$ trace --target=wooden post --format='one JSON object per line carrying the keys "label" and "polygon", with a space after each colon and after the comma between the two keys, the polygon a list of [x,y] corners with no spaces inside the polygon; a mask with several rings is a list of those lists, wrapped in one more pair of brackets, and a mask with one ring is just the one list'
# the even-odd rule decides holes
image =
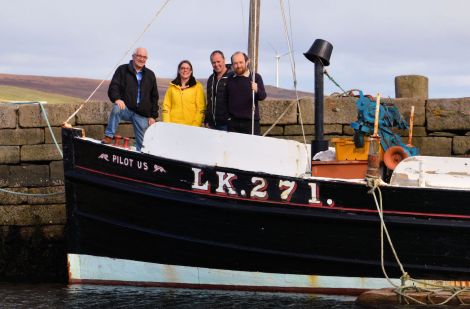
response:
{"label": "wooden post", "polygon": [[248,52],[248,57],[250,58],[251,64],[250,68],[253,72],[257,72],[258,68],[258,57],[259,35],[259,31],[260,9],[260,4],[261,0],[250,0],[250,15],[249,19]]}

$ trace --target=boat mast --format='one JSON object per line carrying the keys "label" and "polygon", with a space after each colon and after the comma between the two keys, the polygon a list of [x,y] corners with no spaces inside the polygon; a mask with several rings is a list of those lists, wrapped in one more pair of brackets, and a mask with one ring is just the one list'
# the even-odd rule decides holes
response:
{"label": "boat mast", "polygon": [[253,73],[257,72],[258,66],[258,57],[259,35],[259,31],[260,9],[260,4],[261,0],[250,0],[249,30],[248,41],[248,56],[251,62],[251,70]]}
{"label": "boat mast", "polygon": [[[259,32],[260,0],[250,0],[250,9],[249,26],[248,49],[248,57],[250,58],[252,78],[252,81],[255,82],[255,75],[257,71],[258,67],[258,58],[259,36]],[[254,135],[254,130],[255,104],[255,91],[252,91],[252,107],[251,128],[252,126],[251,134]]]}

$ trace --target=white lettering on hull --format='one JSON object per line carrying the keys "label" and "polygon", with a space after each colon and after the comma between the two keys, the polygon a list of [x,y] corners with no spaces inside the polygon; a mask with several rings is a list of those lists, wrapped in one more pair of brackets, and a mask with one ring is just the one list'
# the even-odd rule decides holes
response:
{"label": "white lettering on hull", "polygon": [[215,172],[218,176],[218,186],[216,190],[215,189],[216,193],[222,194],[226,194],[234,196],[234,195],[238,195],[236,191],[233,189],[233,185],[232,181],[238,178],[235,174],[222,172]]}
{"label": "white lettering on hull", "polygon": [[251,182],[256,185],[255,186],[250,193],[250,197],[255,199],[259,199],[264,200],[268,199],[267,187],[268,187],[267,181],[263,178],[259,177],[252,177]]}
{"label": "white lettering on hull", "polygon": [[197,168],[192,168],[192,170],[194,174],[194,181],[192,185],[192,189],[209,192],[209,188],[210,186],[209,181],[207,181],[204,183],[201,182],[201,180],[203,173],[201,169]]}

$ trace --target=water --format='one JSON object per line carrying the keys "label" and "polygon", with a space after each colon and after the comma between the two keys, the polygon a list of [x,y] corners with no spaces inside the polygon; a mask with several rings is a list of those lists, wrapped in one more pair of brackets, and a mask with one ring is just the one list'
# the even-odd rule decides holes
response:
{"label": "water", "polygon": [[262,308],[334,308],[357,309],[362,308],[354,304],[355,297],[329,296],[324,296],[308,294],[244,292],[160,288],[107,286],[81,285],[68,286],[64,285],[38,284],[0,284],[0,308],[7,308],[148,308]]}
{"label": "water", "polygon": [[[218,308],[299,308],[322,309],[330,308],[353,309],[366,309],[354,303],[356,297],[342,296],[331,296],[307,294],[283,293],[248,292],[201,290],[162,288],[80,285],[69,286],[56,284],[5,284],[0,284],[0,308],[112,308],[202,308],[207,309]],[[380,308],[394,309],[433,308],[428,306],[397,306],[380,306]],[[433,307],[436,308],[452,308],[445,306]]]}

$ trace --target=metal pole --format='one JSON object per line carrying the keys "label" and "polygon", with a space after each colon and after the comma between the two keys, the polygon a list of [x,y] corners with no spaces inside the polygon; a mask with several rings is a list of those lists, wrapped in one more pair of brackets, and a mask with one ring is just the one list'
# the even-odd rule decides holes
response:
{"label": "metal pole", "polygon": [[317,153],[328,149],[328,141],[323,140],[324,134],[323,126],[324,106],[324,82],[323,75],[324,67],[321,61],[317,60],[315,63],[315,100],[314,105],[315,113],[314,117],[315,123],[315,137],[312,143],[312,157]]}

